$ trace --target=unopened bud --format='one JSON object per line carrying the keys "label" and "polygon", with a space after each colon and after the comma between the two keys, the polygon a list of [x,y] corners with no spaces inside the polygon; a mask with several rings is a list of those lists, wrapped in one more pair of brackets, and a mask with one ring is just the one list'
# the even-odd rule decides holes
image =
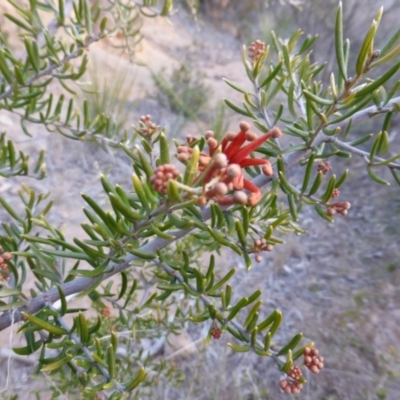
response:
{"label": "unopened bud", "polygon": [[230,141],[234,140],[237,135],[237,133],[230,131],[225,135],[225,138],[229,141]]}
{"label": "unopened bud", "polygon": [[228,166],[226,171],[227,175],[231,178],[234,178],[240,175],[242,171],[240,165],[236,164],[232,164]]}
{"label": "unopened bud", "polygon": [[204,206],[207,202],[207,199],[204,197],[199,197],[197,200],[197,204],[200,206]]}
{"label": "unopened bud", "polygon": [[242,191],[235,191],[233,195],[233,199],[235,204],[238,204],[243,205],[247,204],[248,200],[248,196]]}
{"label": "unopened bud", "polygon": [[278,127],[274,127],[269,133],[270,133],[272,138],[277,139],[281,137],[282,136],[282,132]]}
{"label": "unopened bud", "polygon": [[226,184],[222,182],[218,182],[212,188],[207,191],[206,190],[205,196],[208,198],[215,198],[215,197],[219,198],[223,196],[228,192],[228,188]]}
{"label": "unopened bud", "polygon": [[273,171],[271,163],[267,160],[266,161],[266,162],[262,167],[261,169],[263,174],[267,176],[271,176],[273,175]]}
{"label": "unopened bud", "polygon": [[249,123],[245,121],[241,121],[239,124],[240,130],[243,132],[247,132],[250,128],[251,127]]}
{"label": "unopened bud", "polygon": [[210,148],[216,148],[218,146],[218,142],[215,138],[211,137],[210,136],[207,140],[207,143]]}
{"label": "unopened bud", "polygon": [[349,202],[345,202],[343,203],[343,207],[345,210],[349,210],[351,207],[351,203]]}
{"label": "unopened bud", "polygon": [[328,215],[332,216],[336,214],[336,209],[332,207],[328,207],[330,208],[326,208],[328,209],[326,210]]}
{"label": "unopened bud", "polygon": [[181,153],[177,155],[177,159],[182,162],[187,162],[190,157],[191,156],[187,153]]}
{"label": "unopened bud", "polygon": [[218,153],[214,158],[214,166],[220,169],[223,168],[227,167],[228,161],[227,156],[223,153]]}
{"label": "unopened bud", "polygon": [[206,140],[207,140],[212,137],[214,137],[214,132],[210,130],[206,132],[205,135]]}
{"label": "unopened bud", "polygon": [[257,204],[261,197],[261,192],[256,192],[258,193],[251,193],[248,198],[248,204],[253,207],[254,206]]}
{"label": "unopened bud", "polygon": [[178,146],[177,151],[179,153],[188,153],[189,151],[188,152],[188,147],[186,146]]}
{"label": "unopened bud", "polygon": [[273,249],[273,245],[269,244],[264,247],[263,248],[264,252],[265,251],[271,252]]}
{"label": "unopened bud", "polygon": [[256,140],[258,137],[258,135],[256,133],[248,131],[247,133],[246,131],[246,140],[251,142],[252,141]]}
{"label": "unopened bud", "polygon": [[214,187],[214,189],[215,195],[219,196],[223,196],[224,195],[228,192],[228,188],[227,185],[222,182],[218,182]]}

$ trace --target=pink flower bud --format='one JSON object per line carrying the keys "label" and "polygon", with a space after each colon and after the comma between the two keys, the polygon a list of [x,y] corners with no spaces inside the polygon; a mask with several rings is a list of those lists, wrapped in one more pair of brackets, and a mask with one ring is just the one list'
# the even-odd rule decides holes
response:
{"label": "pink flower bud", "polygon": [[241,167],[237,164],[232,164],[228,166],[226,172],[230,179],[237,177],[241,174]]}
{"label": "pink flower bud", "polygon": [[206,132],[205,135],[206,140],[207,140],[212,137],[214,137],[214,132],[210,130]]}
{"label": "pink flower bud", "polygon": [[273,171],[271,163],[267,160],[264,161],[267,161],[261,168],[264,175],[268,176],[272,176],[273,175]]}
{"label": "pink flower bud", "polygon": [[249,123],[245,121],[241,121],[239,124],[240,129],[242,132],[246,132],[250,129],[250,125]]}
{"label": "pink flower bud", "polygon": [[235,193],[234,191],[233,197],[234,203],[237,204],[243,205],[247,204],[248,200],[248,196],[242,191],[236,191]]}
{"label": "pink flower bud", "polygon": [[218,153],[214,158],[214,166],[219,169],[227,167],[228,163],[228,161],[226,155],[223,153]]}
{"label": "pink flower bud", "polygon": [[246,131],[246,140],[249,141],[253,141],[257,139],[258,137],[258,135],[256,133],[248,131],[247,133]]}

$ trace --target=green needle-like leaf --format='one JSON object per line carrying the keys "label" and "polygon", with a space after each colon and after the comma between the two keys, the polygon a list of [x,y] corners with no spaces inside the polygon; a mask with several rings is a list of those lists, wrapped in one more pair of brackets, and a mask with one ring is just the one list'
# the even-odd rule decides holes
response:
{"label": "green needle-like leaf", "polygon": [[338,8],[336,16],[335,33],[335,45],[336,55],[339,71],[344,81],[347,81],[347,67],[345,61],[343,42],[343,17],[342,2],[340,2]]}

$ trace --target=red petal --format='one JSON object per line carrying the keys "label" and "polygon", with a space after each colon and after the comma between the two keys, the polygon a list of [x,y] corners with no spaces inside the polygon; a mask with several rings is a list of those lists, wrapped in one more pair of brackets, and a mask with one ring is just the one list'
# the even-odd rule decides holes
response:
{"label": "red petal", "polygon": [[224,196],[220,198],[216,201],[216,202],[221,205],[233,205],[234,203],[233,197],[231,196]]}
{"label": "red petal", "polygon": [[239,165],[243,168],[256,165],[263,165],[268,163],[268,160],[261,159],[255,158],[245,158],[245,159],[241,161]]}
{"label": "red petal", "polygon": [[261,192],[257,193],[251,193],[248,198],[248,204],[251,206],[255,206],[257,204],[261,197]]}
{"label": "red petal", "polygon": [[252,152],[259,147],[267,140],[271,137],[271,133],[266,133],[247,145],[240,149],[236,154],[232,153],[232,157],[233,158],[227,157],[230,158],[230,163],[236,163],[240,164],[240,162],[244,159]]}
{"label": "red petal", "polygon": [[223,140],[222,138],[221,145],[222,152],[224,152],[226,147],[229,142],[227,138],[225,137]]}
{"label": "red petal", "polygon": [[241,131],[230,144],[231,145],[228,145],[224,151],[224,152],[228,159],[238,152],[243,143],[246,141],[246,132]]}
{"label": "red petal", "polygon": [[246,179],[244,179],[243,182],[243,188],[250,191],[250,192],[255,193],[261,193],[261,192],[258,186],[257,186],[248,180]]}
{"label": "red petal", "polygon": [[[241,190],[243,189],[244,181],[243,174],[241,174],[232,179],[226,175],[222,181],[222,182],[227,184],[228,186],[229,184],[229,190]],[[232,186],[232,188],[230,188],[230,183]]]}

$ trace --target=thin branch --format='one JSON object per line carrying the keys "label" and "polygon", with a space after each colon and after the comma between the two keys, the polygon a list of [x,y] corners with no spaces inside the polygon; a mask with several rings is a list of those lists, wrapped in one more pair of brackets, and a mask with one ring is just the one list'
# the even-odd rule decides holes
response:
{"label": "thin branch", "polygon": [[60,61],[61,65],[51,64],[47,67],[41,71],[35,74],[25,81],[25,85],[10,85],[7,90],[0,95],[0,100],[7,98],[11,96],[11,94],[15,92],[16,88],[21,89],[25,88],[29,86],[37,80],[43,77],[50,75],[57,69],[61,66],[76,58],[80,56],[81,50],[100,40],[104,35],[104,33],[100,33],[96,35],[88,36],[85,41],[84,45],[77,46],[77,47],[73,52],[66,56]]}
{"label": "thin branch", "polygon": [[[371,106],[367,108],[356,113],[350,118],[353,124],[359,123],[366,120],[374,117],[380,114],[383,109],[380,109],[375,106]],[[303,159],[303,158],[309,151],[309,149],[304,149],[292,153],[285,157],[284,161],[286,169],[291,168]],[[321,131],[319,131],[312,144],[314,146],[318,146],[324,142],[328,141],[332,139],[332,137],[326,135]],[[269,181],[268,177],[262,175],[258,175],[253,181],[253,183],[260,187]],[[400,95],[390,100],[385,108],[385,112],[394,111],[394,108],[392,107],[393,103],[400,103]],[[334,128],[339,127],[343,128],[347,125],[349,121],[342,121],[337,124],[331,126]]]}
{"label": "thin branch", "polygon": [[295,101],[297,104],[303,116],[306,116],[307,114],[304,98],[300,84],[301,83],[297,80],[296,79]]}
{"label": "thin branch", "polygon": [[[386,104],[385,108],[379,108],[375,106],[371,106],[360,111],[359,111],[349,118],[353,124],[363,121],[368,118],[372,118],[380,114],[387,113],[391,111],[395,111],[392,103],[400,103],[400,96],[393,98]],[[343,121],[334,125],[329,125],[334,128],[337,127],[344,127],[349,121]]]}
{"label": "thin branch", "polygon": [[[370,153],[357,148],[339,140],[336,138],[329,138],[331,139],[326,141],[332,143],[333,143],[345,150],[346,150],[354,154],[355,154],[359,155],[365,159],[370,157]],[[380,163],[385,163],[384,165],[392,169],[400,169],[400,165],[392,162],[387,163],[387,160],[383,158],[375,156],[374,158],[374,162],[369,162],[370,166],[374,166],[375,162],[376,161]]]}
{"label": "thin branch", "polygon": [[[62,290],[66,296],[77,293],[83,292],[93,285],[119,273],[130,267],[131,263],[140,259],[133,255],[128,255],[125,262],[121,264],[110,263],[104,274],[93,278],[82,277],[61,285]],[[33,314],[45,307],[46,302],[53,303],[59,299],[59,292],[57,288],[53,288],[29,301],[27,305],[20,307],[16,310],[9,310],[4,312],[0,317],[0,331],[4,330],[12,324],[11,314],[14,313],[14,322],[19,322],[22,318],[21,312],[24,311]],[[167,232],[175,238],[170,240],[157,238],[140,248],[141,251],[153,254],[192,232],[195,228],[185,230],[169,232]],[[284,158],[286,169],[290,169],[299,163],[310,150],[307,149],[294,152]],[[373,106],[352,115],[353,124],[375,116],[378,109]],[[273,178],[260,174],[251,181],[260,188],[268,184]],[[318,145],[332,138],[324,135],[321,130],[314,140],[313,145]],[[211,214],[210,207],[201,210],[202,218],[204,222],[210,218]],[[400,102],[400,96],[391,100],[388,104],[389,106],[395,102]],[[345,126],[347,122],[341,122],[335,126]]]}
{"label": "thin branch", "polygon": [[[123,271],[130,267],[132,262],[141,259],[133,255],[128,255],[124,263],[118,264],[111,262],[104,273],[97,277],[92,278],[82,277],[61,285],[63,291],[66,296],[77,293],[81,293],[90,287]],[[3,313],[0,317],[0,331],[11,325],[11,316],[14,312],[14,322],[19,322],[22,318],[21,312],[25,311],[31,314],[34,314],[46,306],[46,302],[52,304],[60,298],[58,288],[53,288],[48,291],[34,298],[25,306],[20,307],[16,310],[9,310]],[[176,238],[169,240],[157,238],[149,243],[141,247],[140,250],[149,253],[155,254],[157,250],[162,249],[191,232],[194,228],[186,230],[168,233]],[[209,208],[202,213],[205,220],[209,219],[211,214]]]}
{"label": "thin branch", "polygon": [[269,117],[267,111],[261,104],[261,89],[259,86],[257,81],[255,80],[253,83],[256,96],[257,104],[258,107],[262,118],[266,124],[270,131],[273,127]]}

